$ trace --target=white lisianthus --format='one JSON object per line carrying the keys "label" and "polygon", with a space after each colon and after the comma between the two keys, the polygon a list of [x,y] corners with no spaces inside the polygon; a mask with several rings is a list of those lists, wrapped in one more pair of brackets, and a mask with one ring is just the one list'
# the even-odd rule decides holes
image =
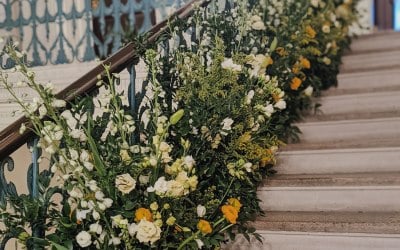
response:
{"label": "white lisianthus", "polygon": [[228,70],[236,71],[238,72],[242,70],[242,66],[234,63],[232,59],[233,58],[225,58],[225,60],[221,63],[221,67],[225,69],[230,69]]}
{"label": "white lisianthus", "polygon": [[168,182],[166,181],[164,176],[162,177],[161,177],[155,182],[154,187],[150,187],[146,190],[149,192],[156,192],[156,194],[161,196],[166,194],[165,193],[168,191]]}
{"label": "white lisianthus", "polygon": [[136,185],[136,181],[128,174],[122,174],[124,175],[119,175],[116,177],[115,184],[119,191],[120,191],[125,194],[127,194],[131,192],[135,187]]}
{"label": "white lisianthus", "polygon": [[84,248],[90,246],[92,243],[91,239],[91,235],[87,232],[86,231],[82,231],[76,236],[76,240],[79,245],[80,246]]}
{"label": "white lisianthus", "polygon": [[204,217],[204,216],[206,213],[206,207],[202,205],[198,205],[197,208],[197,214],[199,218]]}
{"label": "white lisianthus", "polygon": [[309,97],[311,97],[313,93],[313,88],[310,84],[304,91],[304,94]]}
{"label": "white lisianthus", "polygon": [[136,238],[142,243],[148,243],[152,244],[159,240],[161,236],[161,231],[160,227],[159,227],[153,223],[146,220],[141,220],[137,226],[137,231]]}

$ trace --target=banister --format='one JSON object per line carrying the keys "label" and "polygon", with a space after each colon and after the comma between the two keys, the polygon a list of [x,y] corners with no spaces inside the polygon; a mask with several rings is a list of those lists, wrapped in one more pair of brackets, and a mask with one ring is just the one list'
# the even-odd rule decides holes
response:
{"label": "banister", "polygon": [[[114,54],[105,60],[90,71],[68,86],[56,95],[58,99],[69,101],[73,100],[75,97],[87,94],[97,89],[96,83],[98,82],[97,76],[103,73],[104,69],[103,65],[110,65],[110,73],[118,73],[120,72],[129,65],[135,62],[139,55],[136,54],[134,43],[130,42]],[[0,159],[7,157],[27,142],[29,138],[33,136],[33,132],[29,129],[31,125],[26,117],[22,117],[0,132]],[[167,19],[152,27],[147,33],[149,34],[148,43],[153,43],[167,30],[169,22],[175,18],[184,19],[190,16],[193,12],[196,5],[203,7],[207,6],[211,0],[193,0],[188,3],[179,9]],[[28,129],[22,134],[19,133],[20,126],[24,123]]]}

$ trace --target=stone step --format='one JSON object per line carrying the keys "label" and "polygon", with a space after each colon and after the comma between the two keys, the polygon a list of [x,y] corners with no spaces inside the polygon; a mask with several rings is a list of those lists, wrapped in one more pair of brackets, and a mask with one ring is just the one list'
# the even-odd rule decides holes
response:
{"label": "stone step", "polygon": [[395,69],[400,67],[400,50],[394,50],[388,51],[369,53],[363,54],[355,54],[344,56],[342,59],[343,65],[341,66],[340,73],[345,72],[374,71],[382,69]]}
{"label": "stone step", "polygon": [[350,94],[331,96],[325,96],[314,100],[322,105],[318,110],[315,115],[310,115],[307,119],[308,121],[315,120],[335,120],[358,119],[378,118],[387,117],[400,117],[400,91],[393,91],[389,92],[368,93],[358,94]]}
{"label": "stone step", "polygon": [[284,147],[285,150],[327,149],[338,148],[360,148],[383,147],[391,147],[400,146],[400,118],[380,118],[376,119],[363,119],[343,121],[326,121],[301,123],[297,124],[302,133],[300,136],[301,143],[294,144],[290,144]]}
{"label": "stone step", "polygon": [[400,170],[400,147],[395,147],[391,148],[357,148],[341,149],[319,150],[287,151],[280,152],[278,156],[278,163],[275,168],[278,172],[278,174],[319,174],[352,173],[395,172]]}
{"label": "stone step", "polygon": [[235,243],[229,245],[223,249],[238,250],[318,250],[398,250],[400,243],[400,234],[377,234],[355,233],[340,233],[310,232],[296,232],[274,231],[260,230],[256,232],[264,239],[262,243],[252,237],[250,244],[244,237],[239,236]]}
{"label": "stone step", "polygon": [[363,233],[386,234],[400,234],[400,212],[284,212],[270,211],[265,213],[265,216],[260,217],[252,224],[256,229],[266,231],[286,231],[309,232],[351,233]]}
{"label": "stone step", "polygon": [[332,211],[371,212],[375,211],[384,212],[391,212],[400,206],[400,177],[400,173],[368,173],[364,174],[344,174],[340,175],[336,174],[328,175],[283,175],[274,177],[264,182],[263,186],[258,189],[258,197],[262,200],[261,204],[261,208],[266,211]]}
{"label": "stone step", "polygon": [[350,53],[353,54],[367,53],[384,51],[400,49],[400,32],[389,32],[384,34],[361,36],[359,38],[352,41]]}
{"label": "stone step", "polygon": [[338,88],[332,88],[325,92],[323,92],[323,95],[333,95],[349,93],[373,93],[385,91],[400,90],[400,68],[396,69],[384,69],[376,71],[366,72],[342,73],[338,75]]}

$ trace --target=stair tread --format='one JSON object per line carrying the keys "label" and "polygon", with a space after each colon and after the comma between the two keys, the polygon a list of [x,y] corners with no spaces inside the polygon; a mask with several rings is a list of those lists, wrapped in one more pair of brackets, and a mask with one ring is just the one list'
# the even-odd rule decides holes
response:
{"label": "stair tread", "polygon": [[335,174],[295,174],[279,175],[279,174],[267,179],[263,183],[265,187],[315,187],[338,186],[400,186],[400,172],[386,173],[382,173],[378,172],[376,173],[357,173]]}
{"label": "stair tread", "polygon": [[306,212],[291,212],[269,211],[262,217],[258,217],[253,225],[257,230],[280,231],[320,232],[351,233],[366,233],[389,234],[400,234],[400,227],[398,226],[400,222],[400,212]]}

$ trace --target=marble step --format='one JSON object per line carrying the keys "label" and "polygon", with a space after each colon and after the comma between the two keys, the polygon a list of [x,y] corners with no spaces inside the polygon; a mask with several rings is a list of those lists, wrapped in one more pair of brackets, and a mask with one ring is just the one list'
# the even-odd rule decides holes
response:
{"label": "marble step", "polygon": [[265,181],[258,191],[258,196],[261,201],[261,208],[266,211],[324,211],[371,212],[375,211],[384,212],[390,212],[400,207],[400,199],[398,199],[400,192],[400,172],[395,173],[372,173],[350,174],[312,175],[278,175]]}
{"label": "marble step", "polygon": [[400,147],[394,147],[392,148],[360,148],[338,149],[316,150],[283,151],[278,154],[278,162],[275,168],[278,172],[278,174],[331,174],[356,173],[393,172],[400,171]]}
{"label": "marble step", "polygon": [[324,96],[324,97],[315,99],[316,102],[322,105],[314,115],[310,115],[306,120],[336,120],[377,118],[390,117],[400,117],[400,91],[392,91],[388,92],[369,93],[355,94],[350,94],[330,96]]}
{"label": "marble step", "polygon": [[391,51],[387,51],[377,52],[362,54],[353,54],[347,55],[342,58],[343,65],[339,68],[341,73],[350,72],[355,72],[374,71],[384,69],[395,69],[400,67],[400,50],[393,50]]}
{"label": "marble step", "polygon": [[349,93],[373,93],[385,91],[400,90],[400,68],[396,69],[385,69],[377,71],[365,72],[343,73],[338,75],[338,88],[332,88],[327,91],[323,92],[323,95],[331,95]]}
{"label": "marble step", "polygon": [[300,123],[296,124],[302,132],[300,136],[300,143],[289,144],[282,149],[287,150],[298,150],[321,149],[346,148],[362,148],[385,147],[391,147],[400,146],[400,118],[379,118],[375,119],[365,119],[333,121],[324,121]]}
{"label": "marble step", "polygon": [[239,250],[320,250],[392,250],[397,249],[400,244],[400,213],[396,212],[369,212],[365,213],[353,212],[266,212],[265,217],[261,217],[253,224],[262,238],[262,242],[257,241],[253,236],[249,243],[244,237],[239,235],[235,241],[228,244],[224,249]]}
{"label": "marble step", "polygon": [[386,33],[366,35],[367,36],[360,36],[359,38],[352,41],[350,53],[352,54],[369,53],[373,52],[393,50],[400,49],[400,32],[386,32]]}

